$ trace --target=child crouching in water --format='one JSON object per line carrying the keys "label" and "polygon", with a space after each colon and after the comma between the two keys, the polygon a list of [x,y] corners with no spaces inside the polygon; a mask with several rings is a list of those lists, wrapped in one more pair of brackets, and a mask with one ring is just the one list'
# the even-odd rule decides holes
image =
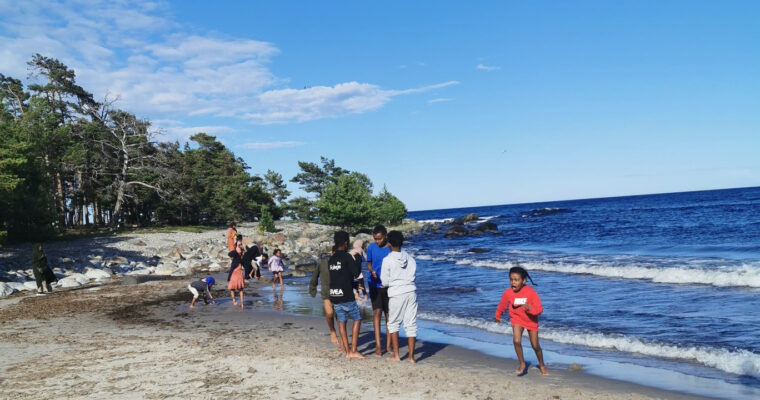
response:
{"label": "child crouching in water", "polygon": [[513,343],[519,363],[519,367],[515,374],[523,375],[526,371],[521,340],[524,329],[528,330],[529,338],[539,363],[539,368],[543,376],[548,375],[538,337],[538,317],[543,311],[539,296],[533,288],[526,285],[526,278],[533,282],[526,270],[521,267],[512,267],[509,274],[510,280],[510,287],[504,291],[495,313],[495,321],[500,323],[502,314],[508,309],[510,321],[513,331]]}
{"label": "child crouching in water", "polygon": [[194,308],[194,304],[200,295],[202,295],[204,299],[205,304],[209,304],[209,298],[215,305],[216,303],[210,291],[211,287],[215,284],[215,279],[209,276],[209,277],[194,281],[189,284],[188,288],[193,295],[189,308]]}

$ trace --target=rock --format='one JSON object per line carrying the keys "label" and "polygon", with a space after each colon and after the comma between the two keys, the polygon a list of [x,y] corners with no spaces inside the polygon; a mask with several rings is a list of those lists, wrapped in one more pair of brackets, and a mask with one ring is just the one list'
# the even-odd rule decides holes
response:
{"label": "rock", "polygon": [[4,282],[0,282],[0,297],[4,297],[14,293],[15,290],[9,284]]}
{"label": "rock", "polygon": [[186,276],[190,275],[190,271],[188,269],[184,268],[178,268],[175,272],[170,275],[173,276]]}
{"label": "rock", "polygon": [[87,268],[87,269],[84,275],[86,277],[89,279],[106,279],[110,278],[113,274],[110,269],[103,269]]}
{"label": "rock", "polygon": [[150,258],[144,263],[140,262],[139,264],[138,262],[138,268],[140,265],[144,265],[146,264],[150,266],[156,266],[158,265],[160,261],[160,257],[156,256],[154,256]]}
{"label": "rock", "polygon": [[25,281],[23,284],[23,289],[20,290],[37,290],[36,281]]}
{"label": "rock", "polygon": [[146,246],[146,243],[139,239],[136,240],[131,243],[136,246]]}
{"label": "rock", "polygon": [[445,233],[444,237],[449,238],[455,238],[464,236],[469,235],[470,231],[460,225],[456,225],[452,227]]}
{"label": "rock", "polygon": [[82,274],[75,273],[68,276],[58,281],[58,286],[65,288],[72,287],[77,287],[89,283],[89,278]]}
{"label": "rock", "polygon": [[290,276],[295,277],[303,277],[307,276],[306,272],[305,272],[301,270],[292,270]]}
{"label": "rock", "polygon": [[366,244],[373,242],[374,240],[373,236],[369,234],[365,233],[360,233],[355,236],[354,241],[357,240],[361,240]]}
{"label": "rock", "polygon": [[491,251],[491,249],[479,248],[470,248],[472,249],[468,249],[467,252],[472,253],[486,253]]}
{"label": "rock", "polygon": [[155,269],[154,273],[157,275],[171,275],[177,272],[178,268],[175,264],[169,263],[165,263],[167,264],[159,264]]}
{"label": "rock", "polygon": [[568,371],[573,372],[581,371],[583,367],[582,365],[575,363],[573,363],[569,365],[567,369]]}
{"label": "rock", "polygon": [[277,243],[281,243],[280,244],[284,243],[286,239],[287,239],[285,235],[281,233],[278,233],[273,236],[273,240]]}
{"label": "rock", "polygon": [[124,274],[128,276],[133,275],[149,275],[151,271],[149,270],[151,269],[135,269]]}
{"label": "rock", "polygon": [[476,213],[472,213],[463,217],[465,223],[468,222],[475,221],[479,219],[479,217]]}
{"label": "rock", "polygon": [[479,232],[497,233],[499,232],[498,227],[495,223],[488,221],[478,224],[475,230]]}
{"label": "rock", "polygon": [[182,250],[178,248],[173,248],[167,256],[176,261],[183,260],[184,258]]}
{"label": "rock", "polygon": [[208,271],[211,272],[220,272],[221,270],[221,266],[220,264],[215,262],[210,265],[209,264]]}
{"label": "rock", "polygon": [[105,264],[108,266],[124,264],[128,264],[128,260],[124,257],[118,256],[114,257],[113,257],[106,259]]}
{"label": "rock", "polygon": [[67,257],[63,257],[59,258],[60,265],[61,264],[68,266],[75,264],[75,260],[71,258]]}

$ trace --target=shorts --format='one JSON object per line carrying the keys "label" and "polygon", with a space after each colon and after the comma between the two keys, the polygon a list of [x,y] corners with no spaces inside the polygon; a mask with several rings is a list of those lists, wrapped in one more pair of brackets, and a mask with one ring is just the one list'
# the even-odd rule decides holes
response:
{"label": "shorts", "polygon": [[361,315],[358,307],[355,301],[350,301],[343,303],[333,304],[334,311],[337,318],[339,322],[344,323],[349,319],[353,321],[361,321]]}
{"label": "shorts", "polygon": [[389,309],[389,299],[387,291],[387,288],[382,288],[370,287],[370,297],[372,304],[372,309],[375,310],[380,309],[388,315]]}
{"label": "shorts", "polygon": [[199,297],[199,293],[198,290],[190,285],[188,285],[188,289],[190,290],[193,295],[193,299],[197,299]]}

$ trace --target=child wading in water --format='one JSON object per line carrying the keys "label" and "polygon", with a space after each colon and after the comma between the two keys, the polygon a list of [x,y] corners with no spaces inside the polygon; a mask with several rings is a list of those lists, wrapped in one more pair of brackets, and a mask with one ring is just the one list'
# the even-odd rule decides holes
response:
{"label": "child wading in water", "polygon": [[543,311],[539,296],[533,288],[526,285],[526,278],[533,282],[526,270],[521,267],[512,267],[509,274],[511,287],[504,291],[495,313],[495,321],[500,323],[502,314],[508,309],[510,321],[513,329],[513,340],[515,351],[520,365],[516,372],[518,376],[524,374],[526,370],[521,340],[524,329],[528,330],[529,338],[536,355],[542,375],[548,375],[538,337],[538,317]]}
{"label": "child wading in water", "polygon": [[244,308],[244,299],[243,290],[245,286],[245,282],[243,268],[240,255],[243,249],[239,248],[239,249],[231,251],[228,254],[231,259],[230,271],[228,289],[234,306],[238,305],[235,296],[236,292],[239,292],[241,310]]}
{"label": "child wading in water", "polygon": [[279,280],[281,291],[284,291],[284,286],[282,277],[282,273],[284,269],[284,265],[282,261],[280,249],[275,249],[272,256],[268,262],[268,266],[270,270],[273,274],[272,285],[274,290],[276,286],[276,281]]}

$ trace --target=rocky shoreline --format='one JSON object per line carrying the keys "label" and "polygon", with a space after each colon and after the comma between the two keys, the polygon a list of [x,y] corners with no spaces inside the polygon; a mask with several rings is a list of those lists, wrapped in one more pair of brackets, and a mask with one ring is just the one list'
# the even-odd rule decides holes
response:
{"label": "rocky shoreline", "polygon": [[[197,233],[180,232],[162,233],[134,233],[45,243],[44,247],[50,265],[59,280],[53,287],[57,289],[103,284],[119,278],[134,277],[127,280],[134,283],[162,277],[178,277],[207,272],[212,273],[227,271],[230,264],[225,243],[225,228]],[[270,254],[274,248],[282,249],[287,267],[285,276],[303,277],[311,273],[316,266],[319,259],[329,253],[332,243],[332,235],[336,227],[304,222],[277,221],[275,233],[259,233],[257,223],[239,223],[238,232],[244,236],[244,245],[261,240],[264,244],[264,251]],[[0,249],[0,298],[16,293],[36,290],[30,259],[32,243],[23,243]],[[433,228],[434,224],[407,220],[397,228],[411,236]],[[367,242],[373,239],[368,233],[359,233],[354,237]]]}

